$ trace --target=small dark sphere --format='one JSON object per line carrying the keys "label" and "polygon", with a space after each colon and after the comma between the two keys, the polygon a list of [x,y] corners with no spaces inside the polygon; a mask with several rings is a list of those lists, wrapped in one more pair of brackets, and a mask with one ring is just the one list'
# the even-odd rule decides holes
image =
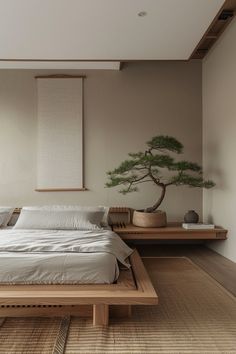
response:
{"label": "small dark sphere", "polygon": [[199,219],[199,215],[193,210],[189,210],[184,216],[184,222],[187,223],[198,223]]}

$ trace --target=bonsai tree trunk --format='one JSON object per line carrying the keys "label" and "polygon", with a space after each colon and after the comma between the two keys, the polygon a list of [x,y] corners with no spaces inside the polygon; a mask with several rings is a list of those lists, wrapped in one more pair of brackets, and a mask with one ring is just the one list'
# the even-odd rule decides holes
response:
{"label": "bonsai tree trunk", "polygon": [[145,212],[149,212],[150,213],[155,211],[161,204],[165,196],[166,192],[166,185],[162,184],[159,184],[159,185],[161,188],[162,189],[160,197],[155,204],[151,207],[149,207],[144,210]]}
{"label": "bonsai tree trunk", "polygon": [[158,182],[160,181],[156,181],[156,183],[161,189],[161,194],[159,198],[155,204],[151,207],[146,208],[142,211],[134,211],[133,218],[133,223],[135,226],[142,227],[162,227],[166,226],[167,222],[166,213],[162,211],[155,213],[156,209],[159,207],[163,200],[165,196],[166,190],[166,185],[163,183]]}

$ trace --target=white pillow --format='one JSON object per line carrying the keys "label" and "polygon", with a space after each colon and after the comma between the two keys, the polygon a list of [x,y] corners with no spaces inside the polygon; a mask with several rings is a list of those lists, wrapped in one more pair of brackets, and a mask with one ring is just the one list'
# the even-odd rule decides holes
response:
{"label": "white pillow", "polygon": [[26,206],[21,209],[24,210],[39,210],[58,211],[68,210],[75,211],[103,211],[104,213],[101,223],[101,226],[105,227],[109,225],[108,215],[109,213],[109,207],[105,206],[89,206],[71,205],[47,205],[43,206]]}
{"label": "white pillow", "polygon": [[53,229],[62,230],[60,229],[69,230],[93,230],[100,229],[100,223],[104,214],[104,211],[94,211],[56,210],[58,211],[50,210],[31,210],[23,209],[18,219],[14,229]]}
{"label": "white pillow", "polygon": [[5,227],[6,227],[11,218],[12,215],[14,211],[14,208],[10,207],[0,207],[0,226]]}

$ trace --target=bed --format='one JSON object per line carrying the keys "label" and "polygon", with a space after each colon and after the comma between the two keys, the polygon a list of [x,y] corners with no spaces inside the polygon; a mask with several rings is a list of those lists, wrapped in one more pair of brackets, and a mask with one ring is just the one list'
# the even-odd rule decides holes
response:
{"label": "bed", "polygon": [[119,237],[119,236],[110,230],[83,231],[77,230],[48,230],[2,229],[0,232],[0,284],[13,284],[110,284],[117,280],[119,273],[119,269],[118,262],[128,268],[129,266],[125,259],[130,256],[132,251]]}
{"label": "bed", "polygon": [[64,315],[69,314],[87,316],[93,315],[93,321],[94,325],[102,324],[107,326],[109,317],[109,309],[112,315],[126,316],[131,314],[131,304],[157,304],[157,296],[144,267],[138,253],[130,248],[111,230],[106,228],[89,230],[67,230],[43,229],[5,228],[0,231],[0,316]]}

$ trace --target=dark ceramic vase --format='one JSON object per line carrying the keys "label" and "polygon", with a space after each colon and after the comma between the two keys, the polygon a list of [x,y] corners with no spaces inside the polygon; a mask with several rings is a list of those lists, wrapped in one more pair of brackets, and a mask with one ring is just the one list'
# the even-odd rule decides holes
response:
{"label": "dark ceramic vase", "polygon": [[193,210],[189,210],[184,216],[184,222],[187,223],[198,223],[199,217],[199,215]]}

